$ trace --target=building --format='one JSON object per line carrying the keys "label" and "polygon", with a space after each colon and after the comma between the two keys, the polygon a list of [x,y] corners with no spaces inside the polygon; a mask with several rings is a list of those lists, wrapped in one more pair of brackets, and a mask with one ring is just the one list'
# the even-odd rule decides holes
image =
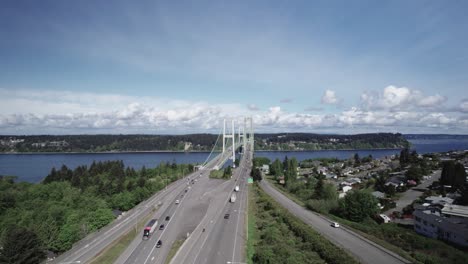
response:
{"label": "building", "polygon": [[371,193],[373,194],[372,195],[378,199],[384,199],[385,197],[385,193],[383,193],[379,191],[375,191]]}
{"label": "building", "polygon": [[445,205],[442,209],[433,206],[423,207],[416,207],[413,213],[415,221],[414,224],[414,231],[427,237],[438,239],[450,242],[464,247],[468,247],[468,206]]}
{"label": "building", "polygon": [[447,197],[435,196],[428,196],[430,197],[425,198],[425,202],[430,204],[432,205],[436,205],[443,206],[449,204],[451,204],[455,201],[452,199]]}
{"label": "building", "polygon": [[353,189],[351,186],[343,186],[342,189],[343,193],[345,193]]}

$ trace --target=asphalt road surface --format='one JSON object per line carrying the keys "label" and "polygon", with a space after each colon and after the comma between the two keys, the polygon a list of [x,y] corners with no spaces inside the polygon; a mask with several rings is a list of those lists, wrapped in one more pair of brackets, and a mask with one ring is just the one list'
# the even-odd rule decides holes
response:
{"label": "asphalt road surface", "polygon": [[[210,204],[204,217],[199,224],[187,239],[172,260],[171,264],[184,263],[200,264],[207,263],[243,263],[245,259],[246,227],[245,222],[246,217],[247,189],[247,179],[250,172],[251,164],[251,158],[243,158],[239,166],[234,172],[232,179],[220,185],[210,193]],[[228,201],[232,193],[236,193],[236,201],[232,203]],[[235,186],[240,186],[239,192],[234,192]],[[247,149],[245,157],[251,156]],[[229,213],[229,217],[225,216]]]}
{"label": "asphalt road surface", "polygon": [[330,225],[333,222],[320,215],[312,212],[295,203],[273,187],[269,182],[265,180],[260,183],[262,189],[289,211],[306,223],[333,243],[342,248],[353,256],[362,263],[394,264],[405,263],[410,263],[409,261],[390,251],[343,227],[335,228]]}
{"label": "asphalt road surface", "polygon": [[408,206],[421,196],[424,192],[419,189],[424,189],[430,186],[434,181],[439,180],[439,179],[441,175],[441,170],[438,170],[429,175],[432,176],[428,179],[419,184],[419,185],[407,190],[396,202],[396,207],[391,209],[390,209],[383,214],[385,214],[389,216],[395,211],[400,212],[402,211],[404,207]]}
{"label": "asphalt road surface", "polygon": [[[156,206],[160,206],[158,212],[162,211],[166,213],[172,212],[176,213],[176,209],[172,205],[177,196],[183,192],[187,186],[187,177],[192,178],[198,176],[200,172],[195,172],[186,177],[168,185],[166,189],[159,192],[127,212],[124,216],[108,225],[100,230],[89,235],[74,245],[72,249],[59,256],[54,260],[46,263],[88,263],[114,241],[131,229],[135,227],[138,220],[151,213]],[[219,155],[209,162],[206,167],[212,167],[220,163],[220,160],[226,160],[226,155],[230,155],[228,150],[223,155]]]}

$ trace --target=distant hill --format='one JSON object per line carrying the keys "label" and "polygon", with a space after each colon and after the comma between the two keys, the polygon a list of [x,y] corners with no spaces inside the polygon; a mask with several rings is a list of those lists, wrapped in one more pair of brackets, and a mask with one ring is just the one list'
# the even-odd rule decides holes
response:
{"label": "distant hill", "polygon": [[[211,151],[219,135],[207,134],[188,134],[186,135],[46,135],[24,136],[0,136],[0,152],[102,152],[145,151]],[[409,142],[400,133],[379,133],[348,135],[297,133],[279,133],[275,134],[255,134],[255,150],[314,150],[337,149],[366,149],[389,148],[401,148],[409,146]]]}
{"label": "distant hill", "polygon": [[468,135],[461,135],[441,134],[404,134],[403,137],[410,140],[425,139],[468,139]]}

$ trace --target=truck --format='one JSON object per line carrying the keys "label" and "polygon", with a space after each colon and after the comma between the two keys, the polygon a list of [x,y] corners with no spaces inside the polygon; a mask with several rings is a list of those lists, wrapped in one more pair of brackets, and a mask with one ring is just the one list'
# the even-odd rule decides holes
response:
{"label": "truck", "polygon": [[236,194],[234,193],[232,193],[230,198],[230,202],[233,203],[236,201]]}
{"label": "truck", "polygon": [[239,192],[239,186],[235,186],[235,189],[233,189],[237,192]]}
{"label": "truck", "polygon": [[153,219],[151,220],[150,220],[146,226],[145,226],[143,234],[143,240],[147,240],[152,235],[158,224],[158,220],[157,219]]}

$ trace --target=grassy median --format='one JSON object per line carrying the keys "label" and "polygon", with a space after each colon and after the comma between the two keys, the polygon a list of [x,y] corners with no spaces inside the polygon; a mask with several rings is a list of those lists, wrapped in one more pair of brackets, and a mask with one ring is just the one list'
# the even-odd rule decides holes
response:
{"label": "grassy median", "polygon": [[186,239],[184,238],[182,239],[176,240],[172,245],[165,262],[165,264],[169,264],[170,263],[172,259],[175,255]]}
{"label": "grassy median", "polygon": [[152,214],[158,209],[154,210],[137,223],[136,227],[132,229],[123,235],[118,239],[109,245],[90,262],[92,264],[110,264],[114,263],[136,237],[141,235],[141,231],[147,222],[152,218]]}

